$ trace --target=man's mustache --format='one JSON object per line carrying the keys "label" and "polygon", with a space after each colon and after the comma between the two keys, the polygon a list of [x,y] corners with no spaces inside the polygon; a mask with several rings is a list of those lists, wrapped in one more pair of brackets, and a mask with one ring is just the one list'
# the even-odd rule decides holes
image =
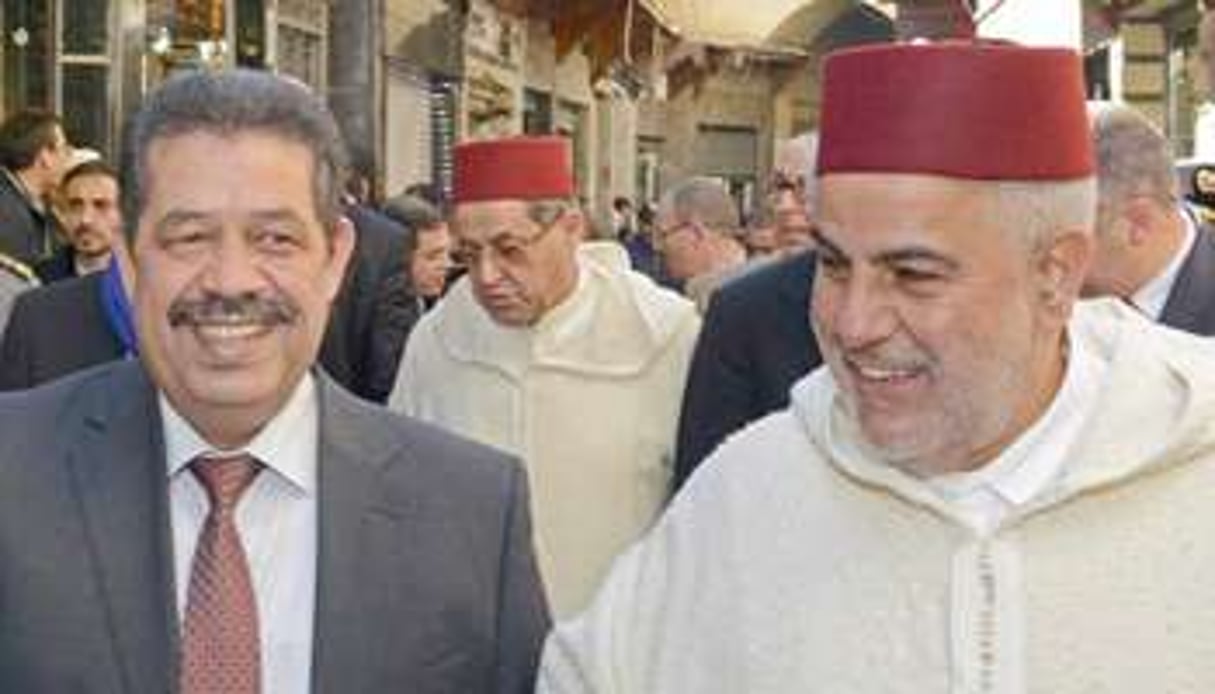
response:
{"label": "man's mustache", "polygon": [[186,326],[193,327],[213,325],[255,324],[270,327],[295,323],[301,312],[296,304],[284,298],[272,296],[264,296],[254,291],[235,295],[208,293],[197,299],[178,299],[170,305],[167,312],[170,326],[176,328]]}

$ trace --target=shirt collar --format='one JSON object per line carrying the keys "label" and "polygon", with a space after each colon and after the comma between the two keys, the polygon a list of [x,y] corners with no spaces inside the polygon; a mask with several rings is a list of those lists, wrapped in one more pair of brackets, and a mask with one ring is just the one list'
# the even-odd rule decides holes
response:
{"label": "shirt collar", "polygon": [[207,443],[187,419],[177,412],[163,392],[157,393],[164,429],[166,457],[169,477],[173,477],[200,455],[217,454],[247,453],[303,492],[313,495],[316,490],[319,430],[319,410],[314,376],[306,372],[285,404],[245,448],[235,451],[219,451]]}
{"label": "shirt collar", "polygon": [[1183,219],[1184,236],[1183,241],[1168,264],[1161,272],[1132,295],[1131,301],[1135,307],[1154,320],[1159,320],[1182,265],[1190,252],[1196,240],[1196,228],[1194,220],[1188,209],[1179,206],[1176,211]]}

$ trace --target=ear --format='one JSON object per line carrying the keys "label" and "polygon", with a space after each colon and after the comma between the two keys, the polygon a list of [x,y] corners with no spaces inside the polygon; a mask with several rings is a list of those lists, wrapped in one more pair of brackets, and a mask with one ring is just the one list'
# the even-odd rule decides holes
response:
{"label": "ear", "polygon": [[326,262],[322,280],[325,284],[325,290],[331,302],[335,299],[342,286],[346,270],[353,254],[356,240],[356,231],[352,222],[344,215],[339,217],[333,228],[329,241],[329,256]]}
{"label": "ear", "polygon": [[1128,198],[1123,204],[1122,216],[1127,222],[1128,227],[1127,236],[1128,243],[1132,245],[1140,245],[1148,241],[1159,212],[1155,202],[1146,196],[1136,195]]}
{"label": "ear", "polygon": [[558,230],[577,243],[587,239],[589,237],[586,219],[581,209],[577,207],[571,207],[565,211],[557,221]]}
{"label": "ear", "polygon": [[1048,311],[1065,322],[1070,314],[1071,307],[1078,297],[1092,258],[1095,243],[1091,231],[1082,227],[1064,229],[1056,232],[1049,243],[1038,251],[1035,263],[1035,268],[1042,304]]}

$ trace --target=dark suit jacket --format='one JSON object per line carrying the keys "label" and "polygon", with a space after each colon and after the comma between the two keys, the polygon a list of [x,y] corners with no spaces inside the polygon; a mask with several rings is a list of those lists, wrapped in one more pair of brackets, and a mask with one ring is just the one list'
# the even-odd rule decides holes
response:
{"label": "dark suit jacket", "polygon": [[1207,336],[1215,335],[1215,228],[1199,223],[1194,245],[1181,266],[1160,317],[1160,323],[1196,334]]}
{"label": "dark suit jacket", "polygon": [[65,246],[50,256],[35,263],[34,271],[42,283],[49,284],[73,278],[78,276],[75,265],[74,250],[71,246]]}
{"label": "dark suit jacket", "polygon": [[123,356],[123,345],[109,327],[101,300],[103,273],[93,273],[83,277],[67,280],[27,291],[17,297],[0,345],[0,390],[15,390],[28,388],[94,365],[118,359]]}
{"label": "dark suit jacket", "polygon": [[33,208],[25,196],[14,184],[5,170],[0,169],[0,251],[30,266],[53,251],[56,245],[56,223],[53,217]]}
{"label": "dark suit jacket", "polygon": [[[319,694],[458,694],[531,692],[535,667],[548,620],[531,546],[527,489],[523,472],[504,455],[362,402],[319,377],[320,418],[318,575],[313,660],[313,691]],[[178,636],[163,440],[155,392],[137,360],[102,366],[36,389],[0,396],[0,691],[95,694],[162,694],[175,691]]]}
{"label": "dark suit jacket", "polygon": [[692,359],[680,417],[673,486],[678,489],[698,465],[726,436],[749,422],[788,405],[788,392],[793,383],[822,361],[811,333],[808,312],[814,268],[813,253],[803,252],[750,271],[718,288],[711,298]]}
{"label": "dark suit jacket", "polygon": [[369,400],[384,403],[392,389],[406,336],[418,317],[417,303],[409,290],[404,263],[404,228],[387,217],[363,207],[351,206],[345,212],[356,228],[356,246],[345,277],[342,290],[334,304],[320,358],[327,371],[350,391]]}

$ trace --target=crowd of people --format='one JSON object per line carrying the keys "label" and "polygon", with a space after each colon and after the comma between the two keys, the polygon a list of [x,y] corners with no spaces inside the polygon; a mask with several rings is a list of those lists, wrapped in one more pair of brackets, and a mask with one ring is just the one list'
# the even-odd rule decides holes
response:
{"label": "crowd of people", "polygon": [[1199,692],[1215,687],[1215,615],[1202,596],[1215,566],[1208,484],[1215,484],[1215,350],[1215,232],[1181,195],[1168,140],[1150,120],[1124,104],[1085,104],[1081,60],[1073,51],[973,42],[845,48],[825,60],[820,128],[778,146],[763,209],[748,221],[722,182],[702,176],[674,182],[652,206],[616,200],[608,233],[596,232],[578,193],[567,139],[511,136],[456,145],[450,199],[420,185],[373,206],[358,194],[337,126],[322,99],[298,82],[247,69],[176,75],[152,92],[128,128],[119,163],[75,150],[54,113],[25,109],[0,123],[0,691],[22,692],[477,692],[565,694],[667,692]]}

